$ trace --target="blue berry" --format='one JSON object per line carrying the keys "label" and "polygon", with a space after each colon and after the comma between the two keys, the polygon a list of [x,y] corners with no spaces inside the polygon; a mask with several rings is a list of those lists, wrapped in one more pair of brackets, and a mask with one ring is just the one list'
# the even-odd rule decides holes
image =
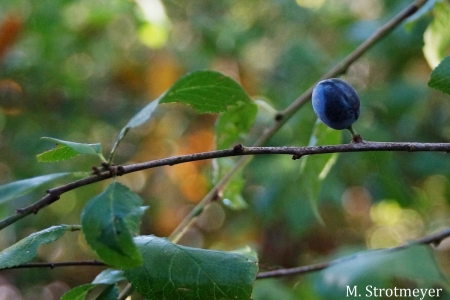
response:
{"label": "blue berry", "polygon": [[333,78],[321,81],[314,87],[312,94],[312,103],[314,111],[320,120],[328,126],[337,130],[347,129],[358,119],[360,112],[360,101],[357,93],[351,85],[340,79]]}

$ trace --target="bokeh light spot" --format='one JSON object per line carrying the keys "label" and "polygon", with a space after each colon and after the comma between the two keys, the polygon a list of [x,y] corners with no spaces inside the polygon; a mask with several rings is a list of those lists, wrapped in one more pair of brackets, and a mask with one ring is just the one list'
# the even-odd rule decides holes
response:
{"label": "bokeh light spot", "polygon": [[305,8],[314,9],[318,9],[324,4],[325,0],[296,0],[296,3],[300,6]]}
{"label": "bokeh light spot", "polygon": [[153,24],[147,23],[140,28],[138,33],[140,41],[145,45],[153,49],[160,48],[165,45],[168,39],[168,34],[167,29],[160,25]]}

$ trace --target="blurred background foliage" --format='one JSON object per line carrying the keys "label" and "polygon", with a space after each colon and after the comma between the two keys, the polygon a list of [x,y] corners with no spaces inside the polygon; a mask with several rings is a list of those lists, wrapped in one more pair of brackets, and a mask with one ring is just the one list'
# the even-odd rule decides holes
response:
{"label": "blurred background foliage", "polygon": [[[34,156],[54,146],[39,137],[48,136],[77,142],[102,143],[106,156],[119,132],[136,111],[165,91],[174,81],[187,72],[200,69],[217,70],[237,80],[260,105],[254,129],[241,141],[249,146],[272,121],[276,110],[282,110],[379,27],[411,2],[404,0],[284,0],[222,1],[98,0],[60,1],[2,0],[0,6],[0,184],[53,172],[86,171],[97,161],[81,158],[62,163],[38,163]],[[301,181],[300,162],[285,156],[257,156],[245,170],[243,197],[249,206],[244,210],[234,210],[217,202],[209,206],[194,228],[190,229],[181,242],[189,246],[229,250],[249,245],[258,251],[262,269],[299,266],[328,260],[357,250],[390,247],[449,226],[449,188],[450,162],[444,153],[353,153],[339,155],[336,164],[323,182],[318,201],[324,226],[315,218]],[[450,104],[448,96],[427,87],[430,70],[422,52],[424,31],[432,18],[424,17],[407,26],[400,26],[353,65],[344,77],[359,91],[362,108],[356,127],[365,140],[388,141],[450,142]],[[140,194],[150,208],[143,217],[142,233],[166,237],[212,186],[211,160],[149,170],[121,177],[121,181]],[[161,105],[150,123],[129,134],[118,150],[116,163],[124,164],[214,149],[215,115],[199,115],[183,105]],[[89,282],[100,270],[96,267],[14,270],[0,272],[0,299],[56,299],[70,287]],[[39,213],[16,223],[0,233],[0,249],[4,248],[35,231],[57,224],[78,224],[80,211],[88,200],[108,184],[100,183],[64,194],[62,199]],[[281,280],[257,281],[253,299],[326,299],[312,275]],[[308,145],[316,118],[308,103],[272,139],[267,145]],[[54,243],[40,248],[39,261],[85,260],[94,258],[80,234],[70,233]],[[42,197],[42,191],[1,206],[1,218]],[[435,252],[443,273],[450,274],[449,244],[444,242]],[[341,140],[345,143],[351,139],[345,131]]]}

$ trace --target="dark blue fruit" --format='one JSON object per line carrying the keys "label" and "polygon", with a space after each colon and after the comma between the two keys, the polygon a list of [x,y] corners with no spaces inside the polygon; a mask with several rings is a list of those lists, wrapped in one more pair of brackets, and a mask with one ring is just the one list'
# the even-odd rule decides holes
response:
{"label": "dark blue fruit", "polygon": [[348,128],[358,119],[360,112],[360,101],[357,93],[351,85],[340,79],[333,78],[321,81],[314,87],[312,94],[312,103],[314,111],[320,120],[328,126],[334,129],[340,130]]}

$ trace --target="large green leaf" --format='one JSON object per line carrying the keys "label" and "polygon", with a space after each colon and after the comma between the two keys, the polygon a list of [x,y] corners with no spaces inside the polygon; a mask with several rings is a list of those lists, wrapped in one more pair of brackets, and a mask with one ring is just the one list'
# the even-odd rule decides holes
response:
{"label": "large green leaf", "polygon": [[43,137],[40,139],[51,141],[56,143],[56,148],[47,151],[41,154],[37,155],[37,160],[40,162],[55,162],[69,159],[75,157],[79,155],[94,155],[99,157],[102,161],[106,161],[105,160],[102,154],[102,149],[100,144],[88,144],[71,142],[48,137]]}
{"label": "large green leaf", "polygon": [[428,83],[429,86],[438,90],[445,93],[450,94],[450,56],[447,56],[431,73],[429,82]]}
{"label": "large green leaf", "polygon": [[[318,219],[322,221],[317,207],[319,195],[323,181],[326,177],[337,159],[337,153],[333,153],[331,154],[317,155],[302,157],[301,167],[300,185],[302,193],[306,193],[312,207],[313,211]],[[310,139],[309,146],[324,145],[333,145],[341,142],[342,135],[341,131],[335,130],[330,128],[318,120],[315,126],[312,135]]]}
{"label": "large green leaf", "polygon": [[247,102],[240,105],[231,108],[226,111],[220,116],[218,120],[215,128],[216,136],[216,149],[224,149],[229,147],[242,135],[247,133],[250,129],[254,121],[257,114],[258,109],[256,104],[252,102]]}
{"label": "large green leaf", "polygon": [[51,243],[59,238],[67,231],[78,230],[80,226],[74,225],[61,225],[57,226],[53,226],[44,230],[34,233],[16,243],[0,252],[0,269],[8,268],[26,263],[32,260],[37,254],[37,250],[40,245],[45,244]]}
{"label": "large green leaf", "polygon": [[342,299],[346,298],[347,292],[347,287],[351,287],[351,291],[355,285],[357,293],[367,297],[368,293],[365,287],[390,288],[393,279],[405,279],[415,281],[423,287],[434,287],[438,286],[446,281],[440,270],[428,245],[414,245],[397,251],[391,249],[367,251],[342,259],[319,273],[316,286],[320,292],[326,296],[326,299]]}
{"label": "large green leaf", "polygon": [[436,3],[433,11],[434,15],[434,19],[429,25],[424,34],[424,45],[423,49],[424,55],[428,63],[433,70],[440,62],[446,56],[448,47],[450,44],[450,32],[449,28],[450,20],[450,4],[446,1],[444,2]]}
{"label": "large green leaf", "polygon": [[228,299],[239,300],[250,299],[252,288],[258,268],[256,260],[251,256],[228,252],[208,250],[186,247],[174,244],[165,239],[149,236],[139,236],[134,239],[143,256],[144,262],[142,266],[133,269],[125,270],[125,275],[138,292],[150,300],[172,299],[181,300],[195,299],[199,300],[208,299],[224,300]]}
{"label": "large green leaf", "polygon": [[81,222],[84,235],[88,244],[99,256],[103,261],[109,265],[120,268],[128,268],[137,266],[142,263],[142,258],[136,246],[133,241],[133,234],[138,233],[140,219],[145,209],[142,205],[142,199],[136,194],[132,192],[125,186],[116,182],[112,182],[104,192],[90,200],[83,210],[81,217]]}
{"label": "large green leaf", "polygon": [[217,113],[225,111],[230,106],[234,106],[240,103],[247,103],[251,101],[249,97],[239,84],[232,79],[218,72],[205,70],[190,73],[180,78],[160,99],[160,103],[168,103],[179,102],[191,106],[200,113]]}
{"label": "large green leaf", "polygon": [[74,173],[64,172],[66,173],[59,173],[44,175],[32,178],[17,181],[0,186],[0,203],[16,199],[18,197],[29,193],[47,183],[54,180]]}

